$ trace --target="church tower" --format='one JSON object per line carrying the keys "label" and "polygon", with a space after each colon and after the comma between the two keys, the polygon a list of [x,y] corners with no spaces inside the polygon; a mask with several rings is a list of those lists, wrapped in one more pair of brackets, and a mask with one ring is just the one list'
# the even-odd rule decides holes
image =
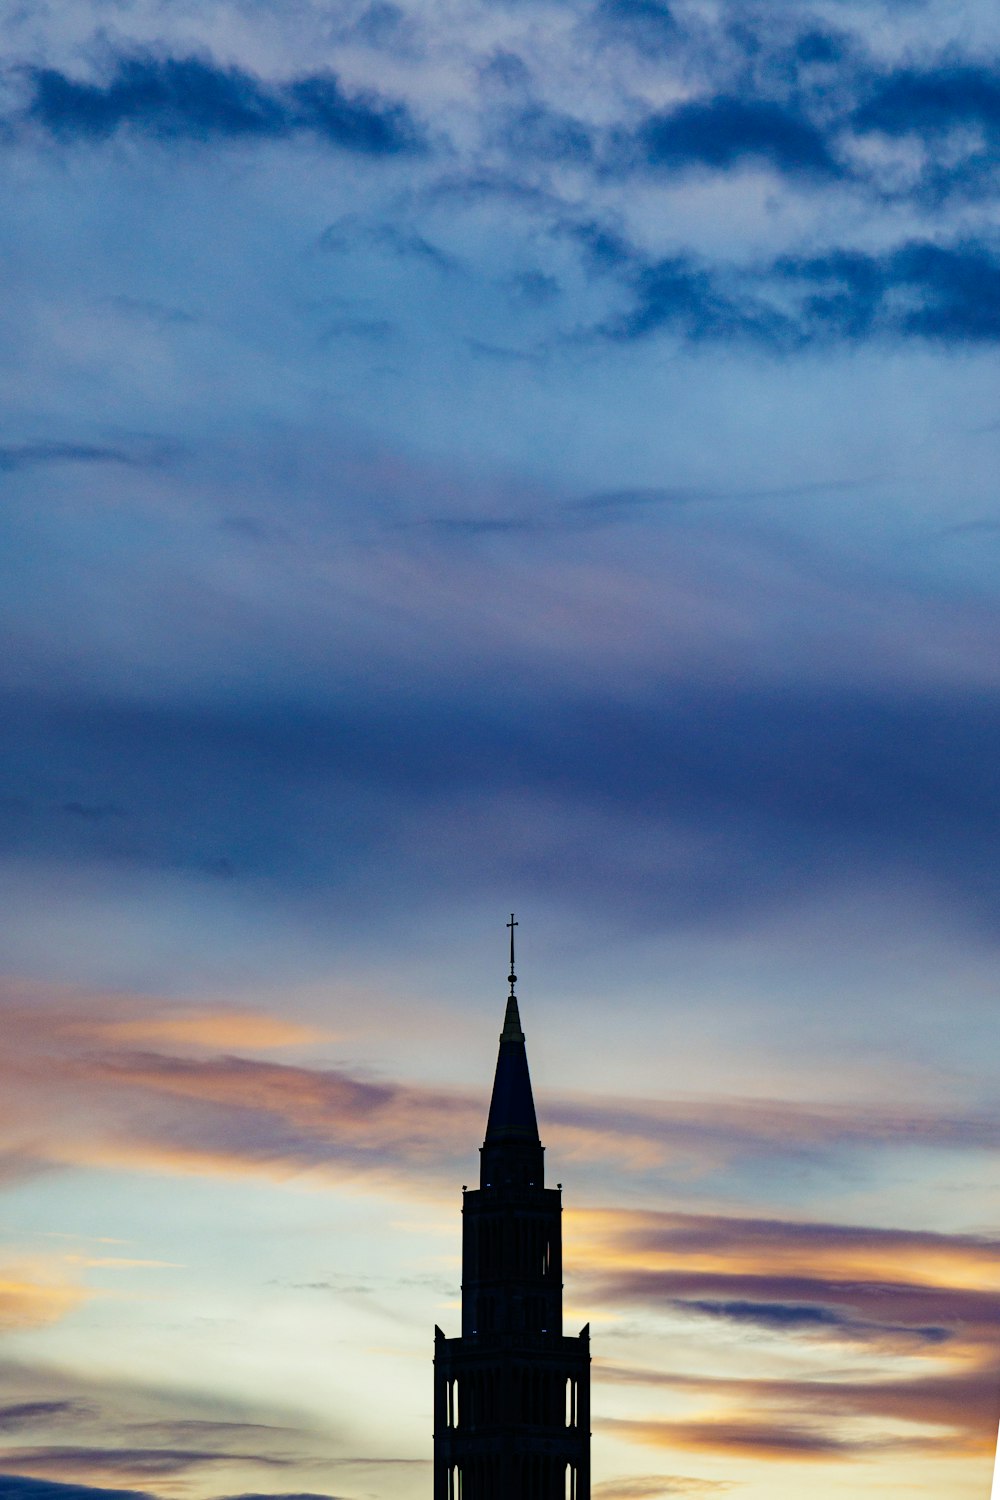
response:
{"label": "church tower", "polygon": [[479,1189],[463,1189],[462,1335],[449,1339],[435,1327],[434,1388],[434,1500],[590,1500],[589,1324],[576,1337],[563,1335],[562,1322],[561,1188],[545,1188],[543,1150],[538,1133],[525,1044],[515,993],[514,919],[512,914],[508,998],[481,1161]]}

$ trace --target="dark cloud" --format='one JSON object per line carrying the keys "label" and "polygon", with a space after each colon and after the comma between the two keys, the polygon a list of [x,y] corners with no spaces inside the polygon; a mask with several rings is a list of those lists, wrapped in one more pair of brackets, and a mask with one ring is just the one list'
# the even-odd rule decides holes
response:
{"label": "dark cloud", "polygon": [[641,267],[626,279],[632,294],[632,306],[623,314],[607,321],[600,331],[613,341],[630,342],[664,330],[694,344],[723,341],[760,343],[771,348],[782,348],[788,343],[790,328],[788,317],[749,295],[732,296],[716,271],[683,254]]}
{"label": "dark cloud", "polygon": [[805,1303],[757,1302],[743,1300],[677,1299],[672,1305],[678,1311],[702,1315],[737,1324],[745,1324],[780,1332],[817,1332],[860,1341],[867,1339],[882,1343],[888,1338],[897,1336],[928,1344],[941,1344],[953,1336],[954,1331],[940,1326],[896,1326],[879,1323],[866,1323],[843,1315],[832,1308]]}
{"label": "dark cloud", "polygon": [[822,1256],[842,1263],[860,1254],[883,1259],[925,1261],[954,1255],[984,1266],[1000,1266],[1000,1238],[982,1235],[941,1233],[819,1221],[673,1213],[646,1211],[624,1216],[615,1231],[631,1249],[651,1255],[666,1252],[673,1256],[731,1254],[737,1245],[742,1253],[787,1257],[789,1252],[813,1264]]}
{"label": "dark cloud", "polygon": [[287,86],[287,92],[295,107],[290,116],[293,127],[309,129],[335,145],[368,155],[388,155],[417,150],[420,143],[419,133],[408,110],[401,103],[389,103],[372,94],[351,97],[345,94],[334,74],[326,73],[303,78]]}
{"label": "dark cloud", "polygon": [[[927,1328],[962,1331],[967,1338],[974,1328],[980,1337],[995,1338],[1000,1327],[1000,1305],[993,1293],[973,1288],[861,1279],[838,1280],[805,1274],[714,1272],[681,1269],[627,1271],[602,1280],[595,1291],[601,1300],[615,1304],[677,1305],[677,1300],[743,1304],[768,1303],[779,1307],[842,1308],[872,1326],[880,1325],[890,1334],[902,1328],[918,1331],[918,1336]],[[792,1323],[783,1325],[793,1332]]]}
{"label": "dark cloud", "polygon": [[83,1475],[107,1473],[133,1475],[152,1480],[169,1478],[212,1465],[232,1464],[235,1455],[243,1462],[251,1462],[270,1467],[287,1467],[295,1462],[294,1458],[269,1454],[235,1454],[204,1449],[155,1447],[50,1445],[26,1447],[9,1447],[4,1452],[4,1462],[13,1467],[40,1468],[46,1475],[64,1472]]}
{"label": "dark cloud", "polygon": [[[516,51],[496,52],[479,70],[492,98],[478,125],[513,163],[563,162],[590,168],[606,176],[631,168],[665,175],[694,171],[725,173],[761,163],[795,187],[841,184],[880,200],[895,193],[918,197],[972,187],[989,192],[989,155],[1000,123],[1000,74],[992,63],[958,62],[886,72],[875,65],[859,39],[815,25],[725,23],[712,48],[685,32],[665,0],[601,0],[591,14],[591,42],[624,41],[646,56],[660,54],[675,64],[685,84],[693,71],[703,75],[703,94],[650,114],[635,126],[625,122],[601,128],[553,106],[532,89],[532,74]],[[52,65],[25,68],[30,93],[24,111],[4,122],[10,139],[26,119],[62,140],[103,140],[126,128],[160,139],[268,141],[307,134],[361,155],[381,157],[423,150],[427,142],[410,104],[372,91],[350,93],[333,72],[319,71],[277,82],[202,55],[168,56],[137,52],[115,58],[102,78],[78,78]],[[929,154],[918,180],[901,189],[870,154],[850,150],[851,139],[875,132],[890,136],[920,133]],[[411,22],[394,3],[372,4],[342,36],[418,59]],[[953,125],[974,126],[987,140],[957,152],[944,139]],[[498,89],[507,103],[496,109]]]}
{"label": "dark cloud", "polygon": [[344,1498],[326,1493],[297,1491],[293,1492],[248,1492],[235,1495],[219,1497],[219,1500],[344,1500]]}
{"label": "dark cloud", "polygon": [[[558,160],[593,166],[605,179],[635,170],[666,178],[692,172],[726,175],[753,166],[769,169],[790,189],[817,192],[836,186],[881,204],[897,198],[925,204],[958,193],[995,194],[995,148],[1000,130],[1000,72],[995,63],[942,62],[938,67],[888,69],[873,58],[862,37],[785,18],[760,26],[746,16],[726,20],[712,44],[679,26],[672,11],[658,0],[602,0],[591,14],[599,45],[625,41],[644,57],[659,56],[675,66],[681,101],[650,113],[633,125],[621,119],[602,128],[559,114],[537,100],[503,114],[497,142],[519,163]],[[874,132],[893,139],[915,134],[922,142],[926,160],[907,169],[870,149],[865,139]],[[508,67],[503,84],[527,96],[528,76]],[[701,77],[701,92],[690,98],[691,75]],[[956,125],[972,132],[964,142],[955,138]]]}
{"label": "dark cloud", "polygon": [[115,1489],[8,1474],[0,1474],[0,1500],[151,1500],[146,1492],[129,1489]]}
{"label": "dark cloud", "polygon": [[[0,810],[0,844],[8,850],[63,857],[70,853],[149,867],[201,869],[222,859],[246,874],[280,877],[289,891],[321,879],[353,883],[369,859],[402,870],[419,858],[427,890],[426,826],[434,825],[436,880],[449,882],[449,839],[462,837],[462,869],[487,879],[495,853],[491,839],[474,849],[439,813],[456,796],[487,809],[502,800],[508,822],[520,806],[547,805],[548,822],[534,825],[524,879],[619,895],[623,912],[648,903],[664,922],[679,918],[708,922],[828,882],[846,865],[855,872],[911,871],[977,919],[994,922],[1000,884],[991,840],[1000,703],[988,692],[723,683],[635,684],[630,704],[594,691],[578,697],[524,675],[499,696],[456,683],[452,692],[429,686],[402,699],[344,693],[335,708],[152,706],[7,694],[0,762],[19,801]],[[716,831],[722,847],[699,844],[682,883],[672,860],[650,865],[647,837],[659,828],[666,849],[685,826]],[[531,518],[485,517],[438,522],[465,535],[523,536]],[[51,787],[80,808],[128,807],[129,817],[45,816]],[[567,857],[590,818],[610,821],[586,862]],[[643,831],[642,879],[635,886],[627,875],[633,829]],[[242,785],[252,818],[234,807],[227,788]],[[390,832],[403,803],[409,812],[398,836]]]}
{"label": "dark cloud", "polygon": [[47,1424],[69,1420],[73,1421],[92,1414],[92,1409],[75,1400],[36,1400],[0,1406],[0,1430],[17,1430],[22,1427],[39,1423]]}
{"label": "dark cloud", "polygon": [[807,290],[801,305],[803,330],[808,338],[849,340],[881,334],[917,338],[948,344],[995,343],[1000,337],[1000,258],[994,246],[967,242],[944,247],[930,242],[911,242],[881,256],[842,251],[813,258],[785,258],[774,265],[776,274],[791,283],[801,282]]}
{"label": "dark cloud", "polygon": [[296,1491],[294,1492],[248,1492],[235,1495],[218,1497],[218,1500],[348,1500],[348,1497],[333,1495],[326,1492],[319,1493],[315,1492]]}
{"label": "dark cloud", "polygon": [[160,140],[281,139],[305,131],[345,150],[372,156],[383,156],[415,151],[420,146],[420,134],[406,106],[371,93],[348,95],[332,72],[320,72],[272,85],[239,68],[226,68],[200,57],[121,56],[105,82],[80,81],[52,68],[30,69],[31,96],[25,112],[28,118],[58,138],[101,140],[128,126]]}
{"label": "dark cloud", "polygon": [[767,1328],[793,1331],[814,1328],[839,1330],[851,1322],[828,1308],[803,1304],[787,1304],[763,1302],[735,1301],[714,1301],[702,1299],[678,1299],[672,1305],[680,1311],[695,1313],[738,1323],[750,1323]]}
{"label": "dark cloud", "polygon": [[1000,73],[996,68],[966,64],[942,66],[924,71],[903,69],[883,79],[869,98],[854,114],[855,128],[899,136],[914,133],[929,135],[947,131],[958,125],[973,124],[980,127],[992,140],[1000,136]]}
{"label": "dark cloud", "polygon": [[614,341],[629,342],[663,331],[692,344],[727,343],[752,345],[776,353],[847,343],[914,340],[953,346],[975,346],[1000,342],[1000,255],[992,244],[966,241],[943,246],[929,241],[913,241],[880,254],[841,249],[814,256],[782,256],[768,265],[746,268],[711,265],[686,255],[632,265],[622,256],[622,281],[631,294],[631,307],[605,323],[600,331]]}
{"label": "dark cloud", "polygon": [[794,55],[799,65],[832,65],[840,63],[850,54],[851,42],[846,34],[839,32],[822,31],[818,29],[810,29],[800,35],[794,45]]}
{"label": "dark cloud", "polygon": [[800,179],[829,180],[843,177],[846,171],[834,158],[824,134],[806,117],[789,106],[771,101],[722,96],[707,100],[695,100],[649,117],[634,134],[633,147],[638,161],[651,169],[675,172],[697,167],[722,171],[747,161],[763,162],[783,175]]}
{"label": "dark cloud", "polygon": [[185,136],[207,139],[217,136],[275,136],[288,132],[287,113],[261,83],[239,69],[223,69],[195,58],[121,57],[106,84],[76,80],[50,67],[31,71],[33,94],[28,106],[28,116],[48,130],[63,138],[98,138],[110,136],[124,124],[134,124],[160,137]]}
{"label": "dark cloud", "polygon": [[125,450],[101,445],[52,441],[42,441],[15,445],[0,445],[0,472],[14,472],[39,466],[62,463],[134,465],[142,461],[136,455]]}

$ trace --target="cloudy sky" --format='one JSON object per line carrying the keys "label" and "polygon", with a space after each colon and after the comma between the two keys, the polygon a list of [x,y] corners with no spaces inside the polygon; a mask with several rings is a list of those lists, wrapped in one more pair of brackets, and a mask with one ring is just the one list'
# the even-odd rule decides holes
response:
{"label": "cloudy sky", "polygon": [[2,634],[2,1237],[0,1241],[0,1492],[10,1500],[296,1496],[410,1500],[430,1494],[432,1326],[457,1332],[461,1182],[474,1180],[503,1008],[507,913],[518,910],[521,1004],[551,1180],[565,1183],[568,1329],[593,1325],[595,1500],[987,1498],[1000,1408],[1000,1046],[996,1025],[1000,953],[1000,389],[1000,9],[981,0],[10,0],[0,8]]}

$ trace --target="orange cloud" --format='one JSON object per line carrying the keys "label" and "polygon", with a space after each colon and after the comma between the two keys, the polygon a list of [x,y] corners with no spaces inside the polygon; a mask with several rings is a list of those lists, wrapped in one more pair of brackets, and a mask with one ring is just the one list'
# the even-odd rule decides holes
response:
{"label": "orange cloud", "polygon": [[258,1013],[231,1011],[219,1012],[191,1011],[175,1016],[145,1016],[116,1020],[96,1020],[81,1028],[95,1037],[110,1043],[143,1044],[170,1044],[212,1049],[260,1051],[310,1045],[331,1039],[331,1034],[316,1028]]}
{"label": "orange cloud", "polygon": [[[454,1173],[483,1126],[484,1095],[370,1077],[344,1067],[320,1068],[246,1055],[316,1041],[317,1032],[279,1018],[232,1009],[190,1009],[148,997],[84,994],[8,984],[0,993],[0,1020],[7,1044],[0,1082],[0,1112],[10,1140],[11,1175],[40,1170],[49,1165],[146,1164],[158,1170],[284,1176],[308,1170],[350,1179],[364,1173],[412,1192],[426,1190],[429,1178]],[[700,1175],[729,1160],[810,1148],[836,1150],[845,1143],[903,1141],[979,1149],[1000,1138],[1000,1121],[815,1108],[780,1102],[699,1100],[663,1102],[607,1099],[549,1100],[544,1131],[558,1149],[590,1163],[614,1161],[627,1171],[645,1172],[669,1160],[674,1173]],[[630,1241],[618,1235],[609,1254],[617,1267],[629,1257],[647,1267],[675,1254],[684,1226],[632,1221]],[[750,1225],[750,1247],[773,1266],[787,1247]],[[844,1240],[820,1253],[854,1257],[867,1275],[875,1250]],[[589,1225],[587,1258],[593,1263],[603,1254],[599,1221]],[[932,1245],[924,1243],[926,1275],[937,1275]],[[708,1270],[715,1250],[706,1242],[701,1251]]]}
{"label": "orange cloud", "polygon": [[681,1370],[645,1369],[600,1362],[595,1366],[596,1387],[626,1383],[711,1398],[710,1409],[690,1419],[656,1416],[612,1425],[635,1440],[662,1448],[835,1462],[894,1446],[920,1452],[924,1446],[958,1458],[992,1454],[1000,1408],[1000,1296],[1000,1241],[986,1236],[937,1234],[863,1226],[640,1211],[575,1211],[567,1219],[582,1269],[582,1298],[609,1309],[635,1307],[715,1322],[744,1368],[747,1336],[790,1348],[820,1339],[828,1348],[850,1345],[850,1359],[841,1373],[826,1357],[822,1375],[787,1378],[718,1377]]}
{"label": "orange cloud", "polygon": [[[993,1452],[1000,1401],[1000,1366],[995,1359],[967,1368],[961,1365],[935,1374],[890,1380],[858,1377],[783,1380],[705,1376],[605,1365],[597,1371],[598,1380],[667,1387],[680,1392],[707,1394],[736,1406],[741,1413],[754,1408],[778,1408],[791,1420],[858,1418],[950,1429],[947,1441],[957,1452]],[[644,1424],[653,1436],[642,1440],[659,1441],[655,1434],[677,1424],[659,1421]]]}
{"label": "orange cloud", "polygon": [[647,1475],[623,1477],[598,1483],[591,1490],[592,1500],[665,1500],[665,1496],[718,1494],[733,1487],[729,1481],[710,1480],[678,1475]]}
{"label": "orange cloud", "polygon": [[[309,1169],[348,1178],[368,1171],[374,1182],[413,1166],[434,1167],[448,1159],[448,1140],[465,1144],[481,1127],[482,1102],[454,1091],[423,1088],[361,1076],[345,1069],[296,1066],[245,1055],[250,1050],[303,1044],[319,1034],[286,1021],[234,1011],[175,1011],[161,1002],[126,996],[55,994],[46,1004],[31,986],[0,995],[0,1019],[7,1044],[1,1072],[0,1115],[10,1142],[11,1178],[52,1166],[120,1165],[184,1172],[258,1173],[282,1177]],[[137,1050],[137,1042],[160,1040],[162,1050]],[[241,1050],[219,1051],[224,1043],[239,1044]]]}
{"label": "orange cloud", "polygon": [[735,1455],[744,1459],[751,1457],[772,1460],[829,1460],[833,1458],[856,1457],[862,1449],[821,1429],[792,1423],[787,1424],[712,1418],[701,1421],[677,1421],[604,1419],[598,1425],[645,1444],[664,1449]]}
{"label": "orange cloud", "polygon": [[[671,1387],[712,1403],[686,1421],[653,1415],[621,1429],[643,1443],[693,1450],[839,1462],[871,1447],[866,1421],[905,1425],[895,1443],[936,1443],[956,1454],[980,1453],[995,1438],[1000,1392],[986,1357],[1000,1336],[1000,1239],[726,1215],[590,1209],[567,1213],[568,1258],[574,1268],[574,1300],[609,1313],[636,1306],[678,1317],[706,1319],[745,1356],[747,1339],[762,1338],[795,1350],[800,1368],[811,1341],[823,1340],[825,1379],[723,1379],[598,1365],[598,1382]],[[0,1108],[11,1142],[12,1175],[54,1164],[286,1177],[299,1171],[412,1192],[457,1170],[450,1150],[464,1157],[485,1123],[483,1096],[366,1075],[346,1067],[315,1067],[247,1053],[304,1044],[315,1034],[276,1019],[234,1010],[177,1010],[166,1002],[129,996],[12,993],[0,998],[5,1040]],[[673,1105],[580,1099],[555,1101],[547,1109],[556,1137],[589,1161],[611,1157],[640,1172],[669,1157],[699,1167],[745,1153],[784,1152],[789,1140],[834,1150],[842,1142],[912,1140],[980,1149],[994,1137],[995,1121],[839,1111],[754,1101],[682,1101]],[[0,1288],[0,1320],[25,1328],[65,1315],[84,1294],[63,1279],[11,1274]],[[60,1453],[37,1449],[30,1461],[57,1475]],[[850,1366],[838,1379],[828,1352],[849,1344]]]}
{"label": "orange cloud", "polygon": [[904,1278],[911,1284],[1000,1289],[1000,1239],[987,1236],[961,1235],[831,1223],[635,1210],[569,1209],[566,1221],[577,1251],[591,1271],[635,1272],[640,1279],[664,1270],[727,1275],[828,1274],[841,1281]]}
{"label": "orange cloud", "polygon": [[60,1321],[82,1303],[87,1294],[81,1287],[72,1284],[55,1268],[47,1266],[11,1265],[0,1269],[0,1329],[19,1330],[41,1327]]}

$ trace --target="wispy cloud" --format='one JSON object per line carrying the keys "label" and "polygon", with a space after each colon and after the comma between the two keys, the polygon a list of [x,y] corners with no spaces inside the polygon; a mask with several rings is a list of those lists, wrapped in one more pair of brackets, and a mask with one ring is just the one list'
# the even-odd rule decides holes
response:
{"label": "wispy cloud", "polygon": [[54,1421],[74,1421],[91,1413],[92,1409],[75,1400],[36,1400],[0,1406],[0,1431],[15,1431],[41,1423],[48,1425]]}
{"label": "wispy cloud", "polygon": [[[64,995],[28,1004],[15,990],[2,1008],[10,1062],[10,1108],[39,1162],[51,1166],[115,1165],[181,1172],[259,1173],[274,1178],[309,1171],[423,1192],[457,1169],[459,1146],[481,1132],[483,1100],[472,1092],[371,1076],[349,1067],[308,1066],[243,1055],[317,1042],[319,1032],[263,1015],[205,1011],[174,1014],[139,998]],[[588,1163],[612,1162],[640,1174],[657,1173],[682,1160],[687,1172],[710,1173],[727,1161],[830,1157],[839,1152],[877,1146],[992,1149],[1000,1123],[986,1115],[952,1116],[934,1112],[805,1106],[783,1101],[698,1099],[670,1102],[557,1097],[546,1100],[546,1136],[564,1159]],[[743,1223],[743,1244],[752,1255],[742,1279],[731,1274],[721,1283],[658,1268],[658,1259],[717,1243],[731,1256],[732,1226],[725,1221],[654,1216],[624,1219],[614,1230],[615,1280],[594,1292],[610,1298],[716,1297],[721,1301],[792,1300],[780,1277],[763,1285],[755,1278],[759,1262],[792,1264],[808,1252],[815,1270],[921,1254],[928,1263],[962,1254],[968,1264],[992,1265],[997,1246],[988,1240],[852,1231],[825,1226]],[[915,1289],[912,1316],[898,1308],[887,1319],[928,1328],[941,1321],[932,1298]],[[586,1221],[597,1266],[604,1225],[598,1216]],[[796,1297],[814,1307],[830,1301],[818,1283]],[[27,1311],[50,1304],[30,1287],[22,1293]],[[862,1320],[872,1312],[852,1294],[846,1304]],[[627,1270],[622,1257],[634,1245],[637,1268]],[[56,1289],[52,1306],[59,1310],[71,1294]],[[161,1042],[161,1050],[137,1050],[142,1042]]]}
{"label": "wispy cloud", "polygon": [[[708,1318],[730,1326],[735,1340],[756,1329],[758,1338],[806,1347],[814,1341],[855,1351],[834,1375],[829,1364],[795,1378],[704,1375],[669,1367],[640,1368],[604,1362],[596,1372],[599,1382],[658,1387],[710,1402],[710,1412],[690,1418],[608,1420],[608,1425],[654,1446],[791,1458],[848,1459],[881,1448],[920,1451],[932,1446],[957,1455],[986,1452],[994,1437],[998,1410],[997,1330],[1000,1325],[1000,1242],[991,1239],[811,1222],[748,1220],[735,1217],[627,1212],[573,1216],[572,1227],[586,1248],[587,1296],[605,1306],[643,1305],[650,1312]],[[864,1423],[904,1424],[880,1434]],[[885,1377],[885,1356],[890,1356],[892,1375]]]}
{"label": "wispy cloud", "polygon": [[[111,1448],[65,1445],[36,1446],[12,1446],[5,1449],[4,1460],[10,1466],[41,1477],[54,1477],[65,1474],[97,1480],[119,1476],[139,1481],[164,1479],[213,1466],[232,1465],[234,1454],[206,1449],[161,1447],[135,1448],[124,1446]],[[252,1463],[274,1468],[288,1467],[295,1461],[290,1457],[281,1457],[271,1454],[251,1454],[244,1452],[238,1455],[241,1463]]]}
{"label": "wispy cloud", "polygon": [[593,1500],[658,1500],[662,1497],[677,1495],[689,1496],[721,1494],[733,1487],[728,1481],[701,1479],[677,1475],[665,1474],[640,1476],[602,1481],[592,1487]]}
{"label": "wispy cloud", "polygon": [[91,444],[48,440],[0,446],[0,472],[13,472],[53,464],[114,464],[129,467],[143,465],[149,459],[123,448]]}
{"label": "wispy cloud", "polygon": [[[639,1371],[622,1371],[619,1377],[631,1383],[665,1384],[676,1390],[720,1398],[745,1415],[720,1414],[707,1420],[603,1419],[610,1428],[625,1428],[640,1441],[658,1447],[731,1452],[758,1448],[771,1457],[852,1457],[882,1448],[918,1452],[932,1450],[959,1455],[991,1453],[994,1445],[998,1406],[997,1384],[1000,1373],[994,1360],[970,1371],[957,1362],[948,1372],[897,1378],[762,1380],[721,1379],[666,1374],[661,1381],[655,1372],[647,1383]],[[880,1435],[853,1425],[860,1421],[909,1424],[907,1431]],[[764,1413],[776,1409],[782,1414],[777,1419]],[[755,1406],[761,1415],[749,1415]]]}

